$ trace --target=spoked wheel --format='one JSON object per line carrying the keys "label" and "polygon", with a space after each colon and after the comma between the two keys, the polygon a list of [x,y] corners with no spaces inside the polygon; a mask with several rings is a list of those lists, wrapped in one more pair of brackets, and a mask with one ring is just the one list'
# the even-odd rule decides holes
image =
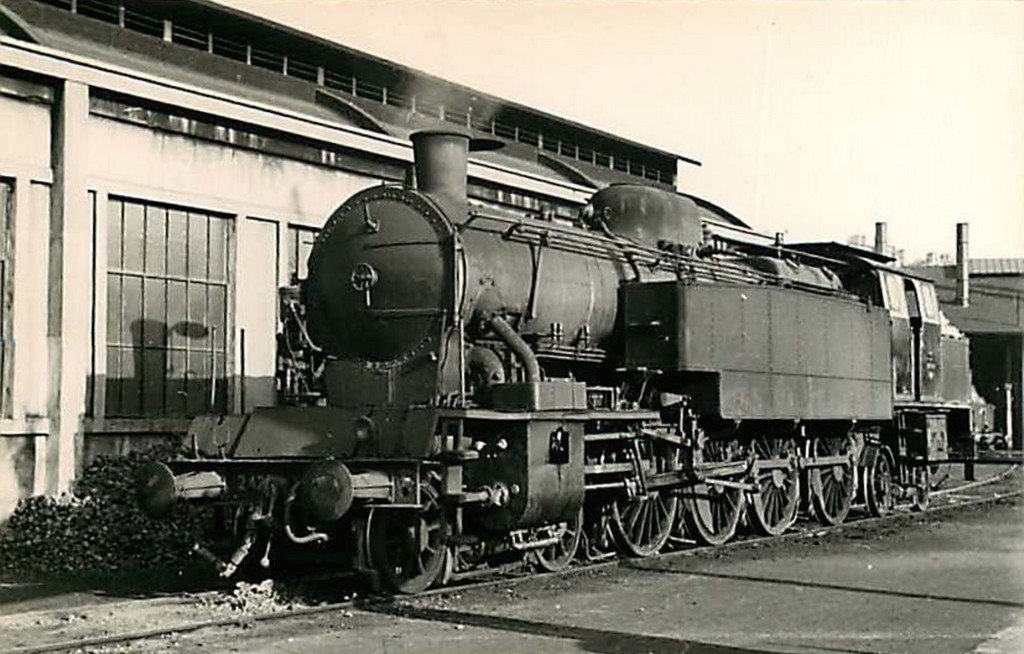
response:
{"label": "spoked wheel", "polygon": [[[745,494],[740,488],[705,482],[699,482],[682,490],[682,516],[688,534],[703,544],[720,545],[728,541],[735,533],[745,501]],[[732,448],[726,443],[708,440],[703,447],[703,457],[706,462],[724,462],[732,459]]]}
{"label": "spoked wheel", "polygon": [[[813,511],[819,522],[825,525],[834,525],[842,523],[848,515],[856,489],[855,466],[852,460],[825,467],[813,468],[809,471],[808,478]],[[813,445],[816,456],[849,455],[852,442],[847,437],[820,437],[814,439]]]}
{"label": "spoked wheel", "polygon": [[657,553],[664,547],[671,533],[678,508],[678,498],[663,491],[653,491],[642,497],[618,500],[612,504],[612,532],[619,547],[624,554],[636,557],[646,557]]}
{"label": "spoked wheel", "polygon": [[437,493],[432,486],[424,484],[422,488],[423,506],[420,510],[394,509],[376,509],[370,531],[370,549],[373,562],[387,587],[393,592],[405,594],[419,593],[427,589],[441,577],[445,570],[448,557],[448,548],[444,541],[444,517]]}
{"label": "spoked wheel", "polygon": [[[621,496],[612,501],[611,508],[611,523],[612,533],[621,552],[629,556],[644,557],[654,555],[663,548],[670,537],[678,509],[678,497],[664,490],[653,490],[645,493],[641,492],[632,497]],[[671,471],[677,467],[678,452],[674,445],[652,440],[639,441],[640,464],[648,475]]]}
{"label": "spoked wheel", "polygon": [[[756,490],[749,493],[747,508],[748,520],[757,532],[769,536],[777,536],[785,531],[795,522],[799,507],[800,493],[799,472],[794,464],[784,467],[775,467],[760,471],[755,479]],[[795,445],[792,439],[762,437],[754,439],[752,446],[758,459],[792,464],[794,460]]]}
{"label": "spoked wheel", "polygon": [[930,502],[930,496],[931,484],[929,466],[916,466],[911,470],[912,485],[910,489],[912,508],[917,511],[923,511],[927,510]]}
{"label": "spoked wheel", "polygon": [[535,550],[531,552],[533,561],[540,569],[550,572],[556,572],[566,569],[576,555],[582,539],[584,519],[582,503],[572,520],[568,522],[557,543],[553,545]]}
{"label": "spoked wheel", "polygon": [[887,447],[881,447],[870,464],[865,471],[864,491],[866,504],[871,515],[877,517],[888,515],[893,509],[895,505],[892,458]]}

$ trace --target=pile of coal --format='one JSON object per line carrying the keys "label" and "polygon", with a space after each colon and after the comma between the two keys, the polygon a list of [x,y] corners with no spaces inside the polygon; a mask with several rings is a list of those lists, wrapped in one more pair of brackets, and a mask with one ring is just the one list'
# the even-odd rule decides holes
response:
{"label": "pile of coal", "polygon": [[75,485],[74,492],[57,497],[38,496],[22,499],[5,525],[0,528],[0,574],[29,575],[57,575],[90,572],[132,571],[175,568],[189,564],[191,547],[211,525],[209,511],[183,505],[176,507],[166,519],[154,520],[141,511],[135,498],[135,481],[137,470],[153,461],[165,460],[177,452],[174,446],[160,445],[145,451],[122,456],[100,456],[87,467]]}

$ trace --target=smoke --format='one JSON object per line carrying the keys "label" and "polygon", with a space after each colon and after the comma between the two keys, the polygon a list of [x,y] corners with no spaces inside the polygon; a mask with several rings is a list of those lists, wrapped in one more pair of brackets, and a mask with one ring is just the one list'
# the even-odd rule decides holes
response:
{"label": "smoke", "polygon": [[22,446],[7,439],[0,438],[0,527],[4,524],[13,512],[19,499],[20,491],[14,463],[17,456],[20,452]]}

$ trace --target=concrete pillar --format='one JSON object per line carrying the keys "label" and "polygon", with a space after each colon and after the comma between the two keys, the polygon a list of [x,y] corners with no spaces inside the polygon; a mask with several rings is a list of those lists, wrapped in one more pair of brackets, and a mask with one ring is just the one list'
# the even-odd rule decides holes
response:
{"label": "concrete pillar", "polygon": [[45,418],[49,413],[49,380],[46,373],[48,360],[47,313],[49,230],[51,210],[51,189],[48,183],[30,183],[26,180],[16,187],[18,213],[14,223],[16,249],[14,275],[14,305],[17,309],[13,315],[13,380],[12,397],[13,417],[19,420],[24,419],[34,432],[33,443],[34,468],[33,475],[33,494],[46,494],[48,487],[47,463],[49,426]]}
{"label": "concrete pillar", "polygon": [[[246,330],[245,370],[243,375],[240,364],[243,356],[241,338],[235,335],[235,388],[245,390],[234,394],[236,411],[243,412],[259,406],[273,406],[276,401],[274,378],[276,367],[276,353],[273,344],[278,322],[277,309],[277,292],[280,276],[279,268],[272,263],[252,270],[236,279],[235,322],[237,331]],[[236,226],[236,249],[248,259],[271,262],[288,260],[280,258],[279,227],[277,223],[249,217],[238,219]],[[244,393],[245,405],[240,404]]]}
{"label": "concrete pillar", "polygon": [[53,110],[53,184],[50,223],[47,336],[49,355],[49,400],[50,432],[48,438],[47,491],[62,492],[69,489],[76,471],[76,450],[81,449],[82,423],[85,407],[87,377],[90,371],[91,340],[92,236],[92,209],[86,184],[89,89],[84,83],[65,81],[60,84]]}

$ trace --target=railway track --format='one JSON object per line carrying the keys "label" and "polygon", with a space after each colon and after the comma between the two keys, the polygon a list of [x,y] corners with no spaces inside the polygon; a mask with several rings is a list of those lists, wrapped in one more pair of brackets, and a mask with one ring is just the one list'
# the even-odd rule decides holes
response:
{"label": "railway track", "polygon": [[[513,586],[520,582],[571,577],[623,564],[627,561],[618,557],[607,560],[581,563],[559,572],[530,573],[524,564],[517,572],[509,568],[498,569],[488,578],[451,585],[400,598],[390,597],[351,598],[305,607],[187,621],[124,632],[10,648],[10,654],[37,654],[72,651],[127,645],[135,642],[210,629],[288,620],[309,616],[343,612],[358,608],[380,607],[492,587]],[[860,516],[835,526],[823,526],[811,521],[800,521],[789,531],[779,536],[741,536],[723,545],[705,546],[684,543],[671,550],[649,557],[644,561],[670,560],[677,558],[758,546],[803,538],[814,538],[845,531],[910,520],[916,517],[994,503],[1024,495],[1024,490],[1019,483],[1011,486],[1002,483],[1019,470],[1020,464],[1014,464],[992,477],[978,481],[965,483],[932,492],[933,501],[925,512],[899,509],[883,517]],[[150,602],[155,605],[169,606],[177,602],[197,602],[222,596],[222,591],[207,591],[181,598],[159,598]],[[130,605],[139,599],[94,605],[108,609]],[[317,580],[328,581],[339,577],[320,576]],[[78,610],[90,607],[86,605],[74,607]]]}

